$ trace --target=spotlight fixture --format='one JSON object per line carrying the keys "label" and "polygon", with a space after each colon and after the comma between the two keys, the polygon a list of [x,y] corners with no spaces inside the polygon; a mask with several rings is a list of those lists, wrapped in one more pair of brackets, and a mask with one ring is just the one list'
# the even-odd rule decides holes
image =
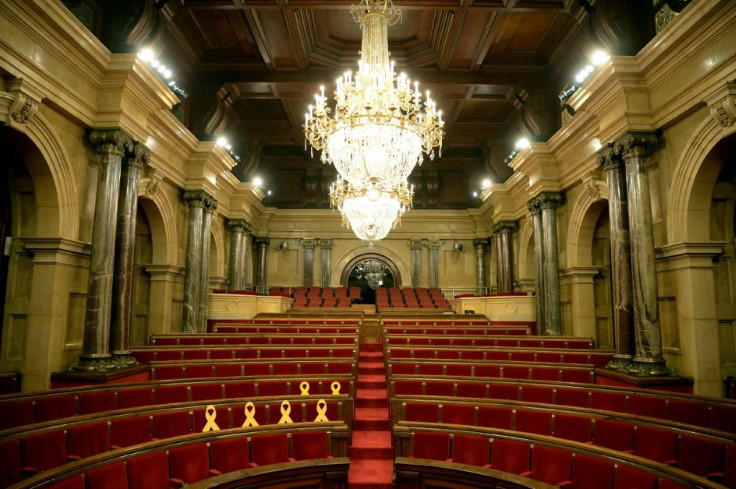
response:
{"label": "spotlight fixture", "polygon": [[454,244],[454,249],[458,251],[462,252],[464,248],[464,246],[462,243],[456,242]]}
{"label": "spotlight fixture", "polygon": [[279,250],[283,250],[288,248],[288,244],[286,240],[284,240],[278,244],[278,248]]}

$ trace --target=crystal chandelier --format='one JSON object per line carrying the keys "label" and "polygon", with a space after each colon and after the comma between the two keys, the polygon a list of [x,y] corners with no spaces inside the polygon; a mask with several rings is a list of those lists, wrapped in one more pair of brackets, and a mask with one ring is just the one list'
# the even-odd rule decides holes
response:
{"label": "crystal chandelier", "polygon": [[363,30],[359,69],[355,76],[349,71],[336,81],[334,109],[328,105],[323,86],[320,94],[315,96],[315,105],[310,105],[304,127],[307,144],[321,152],[322,163],[333,163],[340,177],[331,190],[332,204],[342,212],[343,218],[362,240],[374,241],[383,238],[411,204],[413,194],[407,187],[407,179],[415,165],[421,165],[425,153],[433,160],[435,148],[441,152],[444,122],[427,92],[425,103],[416,82],[412,83],[405,74],[395,75],[393,63],[389,63],[387,27],[401,21],[401,11],[394,8],[391,0],[361,0],[360,5],[351,7],[353,17]]}

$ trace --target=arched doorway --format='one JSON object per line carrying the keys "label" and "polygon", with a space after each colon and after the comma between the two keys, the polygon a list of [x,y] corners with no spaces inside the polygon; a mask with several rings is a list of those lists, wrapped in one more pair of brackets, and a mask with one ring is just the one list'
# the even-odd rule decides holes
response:
{"label": "arched doorway", "polygon": [[603,207],[596,223],[593,234],[592,253],[592,265],[600,270],[594,277],[595,320],[596,334],[596,344],[601,348],[613,348],[613,305],[612,296],[611,263],[610,222],[608,207]]}
{"label": "arched doorway", "polygon": [[400,286],[399,279],[400,276],[395,266],[391,261],[380,255],[374,254],[364,254],[353,259],[345,268],[340,282],[347,286],[360,287],[361,291],[361,299],[362,303],[371,304],[375,304],[376,292],[376,288],[381,287],[389,287]]}

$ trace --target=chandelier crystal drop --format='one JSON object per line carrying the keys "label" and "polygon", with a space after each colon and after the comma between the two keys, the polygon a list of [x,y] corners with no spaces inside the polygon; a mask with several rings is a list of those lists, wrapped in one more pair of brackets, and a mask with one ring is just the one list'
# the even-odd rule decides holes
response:
{"label": "chandelier crystal drop", "polygon": [[[435,150],[441,155],[444,126],[441,113],[427,93],[423,96],[416,82],[412,83],[405,74],[396,75],[393,63],[389,62],[388,39],[388,26],[401,21],[401,11],[393,7],[392,0],[361,0],[360,5],[351,7],[352,16],[362,29],[361,57],[357,73],[347,72],[336,81],[334,105],[328,103],[323,87],[306,115],[304,129],[306,144],[321,152],[322,163],[333,163],[341,178],[333,187],[330,195],[334,205],[357,234],[359,229],[365,232],[361,238],[370,241],[382,239],[411,204],[412,194],[407,187],[407,178],[416,165],[421,165],[425,154],[434,160]],[[366,199],[368,192],[377,192],[381,195],[375,200]],[[380,220],[368,225],[369,214]]]}

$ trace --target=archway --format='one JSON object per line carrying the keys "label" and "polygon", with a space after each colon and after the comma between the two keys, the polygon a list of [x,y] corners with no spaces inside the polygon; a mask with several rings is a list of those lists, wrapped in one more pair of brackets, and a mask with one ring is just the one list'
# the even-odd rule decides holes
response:
{"label": "archway", "polygon": [[[392,261],[381,255],[373,253],[367,253],[356,257],[347,264],[343,270],[340,282],[346,286],[357,286],[361,288],[361,297],[363,303],[374,304],[376,295],[375,289],[378,287],[387,287],[400,286],[400,275],[396,266]],[[380,278],[376,276],[371,277],[369,274],[380,274]]]}
{"label": "archway", "polygon": [[130,343],[133,347],[147,344],[150,335],[149,328],[150,291],[151,283],[150,276],[144,269],[152,263],[153,253],[153,242],[151,228],[144,209],[139,205],[137,213],[135,232],[135,240],[133,274],[132,303],[132,313],[130,329]]}
{"label": "archway", "polygon": [[592,265],[598,269],[598,273],[593,278],[593,283],[595,306],[595,317],[596,345],[601,348],[613,348],[613,311],[611,263],[610,223],[608,207],[604,207],[601,211],[595,226],[592,245]]}

